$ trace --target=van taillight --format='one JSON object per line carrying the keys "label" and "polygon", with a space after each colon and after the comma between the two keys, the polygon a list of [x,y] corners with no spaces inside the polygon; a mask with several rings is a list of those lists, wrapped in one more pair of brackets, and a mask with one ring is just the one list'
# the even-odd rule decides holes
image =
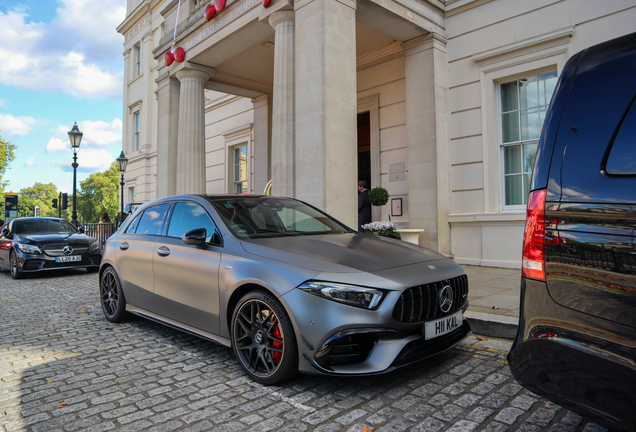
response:
{"label": "van taillight", "polygon": [[522,277],[545,281],[544,256],[544,249],[545,223],[544,212],[546,189],[531,192],[528,198],[526,222],[524,235],[522,259]]}

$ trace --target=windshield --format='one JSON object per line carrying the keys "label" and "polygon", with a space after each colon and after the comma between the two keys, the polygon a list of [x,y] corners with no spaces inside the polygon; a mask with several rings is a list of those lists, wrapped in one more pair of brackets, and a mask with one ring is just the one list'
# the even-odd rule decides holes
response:
{"label": "windshield", "polygon": [[64,220],[40,219],[32,219],[30,220],[15,220],[13,227],[13,232],[20,235],[43,234],[41,235],[50,234],[62,234],[66,235],[76,233],[77,231],[70,223]]}
{"label": "windshield", "polygon": [[345,233],[350,231],[345,227],[325,214],[301,202],[291,199],[268,197],[258,197],[252,198],[232,197],[225,199],[209,199],[227,226],[237,237],[250,238],[277,237],[295,235],[311,235]]}

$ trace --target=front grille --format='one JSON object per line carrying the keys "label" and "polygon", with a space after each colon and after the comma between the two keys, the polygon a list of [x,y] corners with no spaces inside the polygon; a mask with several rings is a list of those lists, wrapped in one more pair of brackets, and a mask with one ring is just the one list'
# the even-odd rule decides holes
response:
{"label": "front grille", "polygon": [[[66,245],[60,245],[56,246],[46,246],[43,248],[45,253],[49,256],[57,257],[58,256],[65,256],[65,253],[63,251],[63,247]],[[76,246],[78,247],[73,247],[73,251],[71,255],[79,255],[85,253],[89,248],[85,246]]]}
{"label": "front grille", "polygon": [[340,333],[335,335],[321,347],[315,358],[318,364],[325,369],[332,370],[332,367],[360,364],[366,361],[378,342],[378,337],[374,334],[348,334],[344,334]]}
{"label": "front grille", "polygon": [[[393,310],[393,317],[396,321],[404,323],[418,323],[441,317],[446,314],[450,314],[462,308],[468,299],[468,280],[466,274],[455,278],[411,288],[402,293]],[[453,294],[453,302],[450,310],[444,313],[441,310],[439,304],[439,293],[443,287],[447,285],[451,287]]]}

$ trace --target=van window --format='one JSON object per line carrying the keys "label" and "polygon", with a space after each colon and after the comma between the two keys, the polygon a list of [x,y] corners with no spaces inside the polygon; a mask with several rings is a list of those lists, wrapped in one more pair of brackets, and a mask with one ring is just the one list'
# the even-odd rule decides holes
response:
{"label": "van window", "polygon": [[632,102],[632,104],[619,129],[610,150],[605,169],[608,174],[617,175],[632,175],[636,174],[636,104]]}

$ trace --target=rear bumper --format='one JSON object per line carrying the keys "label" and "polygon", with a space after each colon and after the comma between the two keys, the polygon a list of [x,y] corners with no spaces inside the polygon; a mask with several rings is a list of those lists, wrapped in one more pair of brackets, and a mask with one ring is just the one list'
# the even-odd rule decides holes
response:
{"label": "rear bumper", "polygon": [[522,278],[521,295],[521,308],[519,330],[514,344],[508,356],[509,366],[516,380],[530,391],[582,415],[587,416],[613,430],[636,431],[636,332],[620,325],[566,308],[553,301],[549,294],[545,283]]}

